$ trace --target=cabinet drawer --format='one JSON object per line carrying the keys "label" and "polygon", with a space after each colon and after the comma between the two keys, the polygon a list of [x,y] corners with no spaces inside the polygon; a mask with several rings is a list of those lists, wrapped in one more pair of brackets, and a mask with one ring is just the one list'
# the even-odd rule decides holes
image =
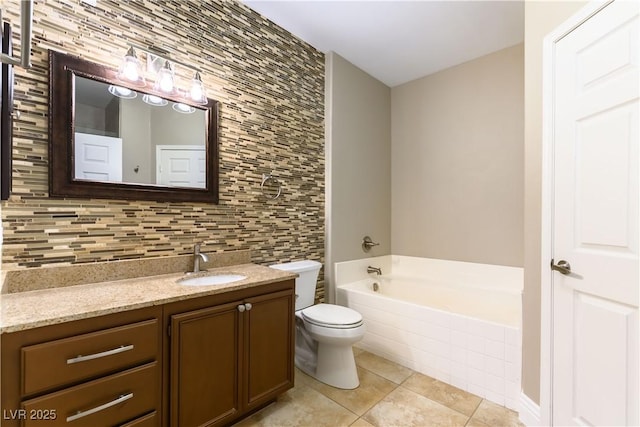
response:
{"label": "cabinet drawer", "polygon": [[[143,414],[154,411],[160,387],[158,362],[153,362],[146,365],[43,396],[26,401],[21,405],[24,410],[23,427],[33,427],[37,426],[50,427],[62,426],[75,427],[94,427],[119,425]],[[39,419],[38,414],[49,414],[55,413],[55,419]]]}
{"label": "cabinet drawer", "polygon": [[125,424],[123,424],[119,427],[157,427],[159,424],[159,417],[155,411],[154,412],[138,418]]}
{"label": "cabinet drawer", "polygon": [[156,318],[146,321],[35,345],[23,347],[21,351],[22,363],[22,395],[26,396],[75,383],[156,359],[158,355],[159,323]]}

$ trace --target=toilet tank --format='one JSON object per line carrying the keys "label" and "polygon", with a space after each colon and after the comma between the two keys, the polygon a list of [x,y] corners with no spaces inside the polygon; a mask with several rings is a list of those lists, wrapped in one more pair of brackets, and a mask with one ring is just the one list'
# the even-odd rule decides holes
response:
{"label": "toilet tank", "polygon": [[314,304],[316,286],[319,273],[322,263],[311,260],[304,260],[292,262],[270,265],[269,267],[280,270],[297,273],[299,277],[295,279],[295,290],[296,296],[295,309],[296,311],[310,306]]}

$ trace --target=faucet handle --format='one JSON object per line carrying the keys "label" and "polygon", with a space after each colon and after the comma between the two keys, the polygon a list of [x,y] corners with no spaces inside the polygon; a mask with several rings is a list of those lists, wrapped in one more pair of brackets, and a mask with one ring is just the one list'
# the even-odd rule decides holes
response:
{"label": "faucet handle", "polygon": [[362,244],[362,248],[364,252],[369,252],[372,247],[377,246],[380,244],[373,241],[370,236],[365,236],[363,239]]}

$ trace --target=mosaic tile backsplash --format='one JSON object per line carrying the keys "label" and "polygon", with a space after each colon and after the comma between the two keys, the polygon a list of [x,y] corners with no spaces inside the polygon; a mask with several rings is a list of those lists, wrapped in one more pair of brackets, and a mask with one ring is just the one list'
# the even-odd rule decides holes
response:
{"label": "mosaic tile backsplash", "polygon": [[[189,254],[195,242],[203,242],[203,252],[250,249],[253,263],[268,263],[302,259],[324,260],[324,55],[236,1],[97,0],[96,7],[77,0],[35,0],[32,55],[33,69],[15,68],[15,107],[20,113],[13,126],[13,194],[1,207],[3,228],[2,269],[9,269]],[[219,149],[220,154],[219,205],[91,199],[53,199],[48,196],[48,50],[51,49],[117,68],[130,43],[167,50],[171,59],[199,68],[210,97],[220,101]],[[18,45],[20,1],[2,1],[3,18],[12,23]],[[260,189],[263,174],[271,174],[281,183],[282,195],[273,201]],[[192,76],[186,68],[184,76],[176,66],[177,78],[185,84]]]}

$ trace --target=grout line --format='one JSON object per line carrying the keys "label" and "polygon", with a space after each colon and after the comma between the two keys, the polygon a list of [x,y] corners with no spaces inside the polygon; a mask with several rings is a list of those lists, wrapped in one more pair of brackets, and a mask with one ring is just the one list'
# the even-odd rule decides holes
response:
{"label": "grout line", "polygon": [[[401,387],[405,390],[409,391],[418,395],[436,404],[465,417],[469,417],[465,423],[465,427],[469,420],[470,422],[471,416],[461,412],[458,410],[447,405],[443,403],[433,399],[421,393],[410,388],[403,386],[399,386]],[[475,407],[473,414],[477,409],[479,407]]]}
{"label": "grout line", "polygon": [[[331,397],[325,394],[325,393],[310,386],[308,386],[312,388],[335,403],[357,416],[358,418],[362,418],[365,414],[378,404],[390,394],[397,389],[399,385],[379,375],[374,372],[367,370],[368,372],[381,378],[392,383],[395,387],[369,407],[362,415],[359,415],[353,411]],[[316,381],[318,380],[313,379]]]}
{"label": "grout line", "polygon": [[481,399],[477,406],[469,418],[465,425],[466,427],[476,413],[484,400],[486,399],[482,398]]}

